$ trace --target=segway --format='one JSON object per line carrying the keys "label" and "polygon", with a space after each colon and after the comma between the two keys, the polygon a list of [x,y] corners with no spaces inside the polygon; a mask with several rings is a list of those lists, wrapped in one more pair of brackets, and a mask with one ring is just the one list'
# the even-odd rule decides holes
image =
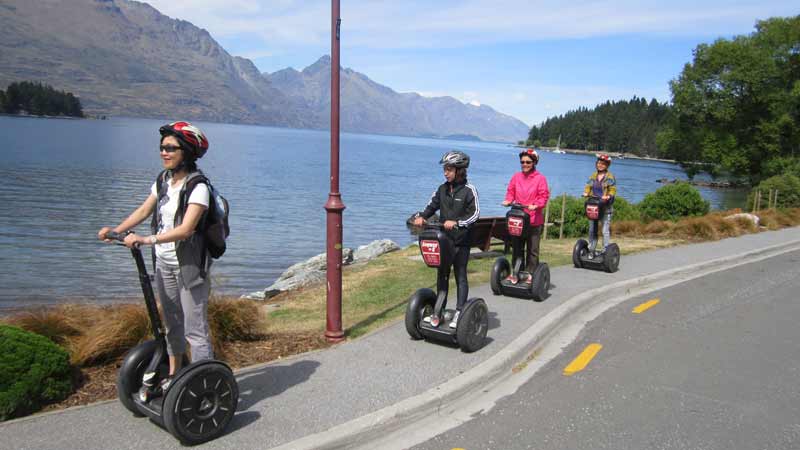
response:
{"label": "segway", "polygon": [[448,324],[456,311],[445,308],[448,292],[449,269],[455,252],[454,242],[447,237],[439,223],[429,223],[419,236],[419,245],[423,260],[428,267],[437,268],[437,286],[446,286],[436,292],[427,288],[418,289],[410,299],[406,309],[405,322],[407,332],[413,340],[428,339],[448,342],[459,346],[463,352],[470,353],[483,347],[488,329],[488,307],[482,298],[472,298],[468,299],[461,312],[456,329],[451,329]]}
{"label": "segway", "polygon": [[[620,258],[620,251],[618,245],[614,243],[609,244],[602,252],[590,252],[589,247],[589,243],[584,239],[579,239],[574,246],[572,258],[575,268],[584,268],[596,270],[602,270],[610,273],[617,272]],[[604,209],[607,205],[599,198],[591,195],[585,202],[585,213],[587,218],[596,223],[596,228],[599,239],[600,229],[600,222],[603,215]]]}
{"label": "segway", "polygon": [[[510,296],[538,301],[542,301],[547,298],[550,285],[550,277],[549,266],[545,263],[539,263],[532,274],[522,270],[526,260],[526,242],[532,230],[530,218],[523,205],[516,203],[512,203],[506,215],[507,230],[512,248],[512,261],[511,265],[505,256],[498,257],[495,261],[491,271],[490,286],[494,294]],[[506,279],[512,273],[519,281],[515,284]],[[522,277],[533,276],[530,284],[520,281]]]}
{"label": "segway", "polygon": [[[135,347],[127,353],[119,370],[116,386],[119,399],[123,406],[137,416],[146,416],[166,429],[184,444],[193,445],[209,441],[220,436],[233,418],[238,402],[238,386],[230,367],[221,361],[205,360],[186,365],[176,374],[166,392],[161,392],[160,383],[168,374],[169,367],[165,336],[158,311],[150,278],[147,272],[141,250],[137,247],[130,249],[136,264],[154,338]],[[109,232],[107,238],[123,242],[125,235]]]}

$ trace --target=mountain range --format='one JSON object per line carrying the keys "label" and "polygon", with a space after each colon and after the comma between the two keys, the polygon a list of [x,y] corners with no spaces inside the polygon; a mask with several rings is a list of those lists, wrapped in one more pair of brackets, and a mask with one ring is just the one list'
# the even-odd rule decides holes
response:
{"label": "mountain range", "polygon": [[[250,59],[230,55],[207,31],[185,21],[167,17],[146,3],[126,0],[4,0],[0,4],[0,29],[4,30],[0,44],[0,89],[15,81],[39,81],[79,96],[85,112],[92,114],[189,119],[303,128],[324,129],[329,126],[331,58],[326,55],[301,71],[289,68],[272,73],[261,73]],[[351,69],[343,68],[340,73],[342,131],[366,133],[442,137],[456,135],[498,141],[516,141],[526,138],[529,128],[522,121],[483,105],[465,104],[451,97],[424,97],[415,93],[399,93]]]}

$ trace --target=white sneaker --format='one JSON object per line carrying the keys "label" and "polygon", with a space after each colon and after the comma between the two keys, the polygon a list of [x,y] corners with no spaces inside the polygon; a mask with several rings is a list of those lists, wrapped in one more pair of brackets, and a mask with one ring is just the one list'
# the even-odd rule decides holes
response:
{"label": "white sneaker", "polygon": [[423,322],[430,323],[431,323],[431,316],[426,316],[423,318]]}
{"label": "white sneaker", "polygon": [[456,310],[456,311],[451,322],[450,321],[449,327],[453,329],[457,328],[457,323],[460,315],[460,311]]}

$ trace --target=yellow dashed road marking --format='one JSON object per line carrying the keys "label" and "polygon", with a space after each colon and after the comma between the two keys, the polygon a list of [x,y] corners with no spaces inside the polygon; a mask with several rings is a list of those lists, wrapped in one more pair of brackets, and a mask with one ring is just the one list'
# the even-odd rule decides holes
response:
{"label": "yellow dashed road marking", "polygon": [[650,308],[654,306],[660,302],[660,299],[656,298],[648,301],[639,305],[632,310],[632,313],[636,314],[640,314]]}
{"label": "yellow dashed road marking", "polygon": [[582,353],[571,362],[564,370],[564,375],[569,376],[583,370],[602,348],[602,344],[594,343],[587,346]]}

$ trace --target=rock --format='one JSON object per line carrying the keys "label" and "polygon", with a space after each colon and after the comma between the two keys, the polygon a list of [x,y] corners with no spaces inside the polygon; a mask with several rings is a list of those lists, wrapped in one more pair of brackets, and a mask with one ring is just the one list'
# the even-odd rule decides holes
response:
{"label": "rock", "polygon": [[241,299],[260,300],[264,300],[267,298],[264,291],[256,291],[248,294],[244,294],[240,296]]}
{"label": "rock", "polygon": [[368,261],[386,253],[392,252],[400,249],[399,245],[388,239],[374,241],[366,245],[358,247],[353,254],[353,263],[360,263]]}
{"label": "rock", "polygon": [[[277,280],[263,291],[259,291],[244,295],[241,297],[256,300],[264,300],[276,296],[282,292],[294,289],[318,282],[324,281],[326,277],[327,261],[326,253],[322,253],[299,263],[293,265],[286,269]],[[369,244],[359,247],[355,252],[350,248],[344,248],[342,252],[342,266],[348,265],[356,262],[360,263],[368,261],[388,252],[398,250],[399,246],[391,240],[386,239],[373,241]]]}
{"label": "rock", "polygon": [[725,217],[726,220],[730,220],[745,219],[751,221],[756,227],[759,226],[760,221],[759,217],[753,214],[747,213],[736,213],[738,214],[733,214]]}

